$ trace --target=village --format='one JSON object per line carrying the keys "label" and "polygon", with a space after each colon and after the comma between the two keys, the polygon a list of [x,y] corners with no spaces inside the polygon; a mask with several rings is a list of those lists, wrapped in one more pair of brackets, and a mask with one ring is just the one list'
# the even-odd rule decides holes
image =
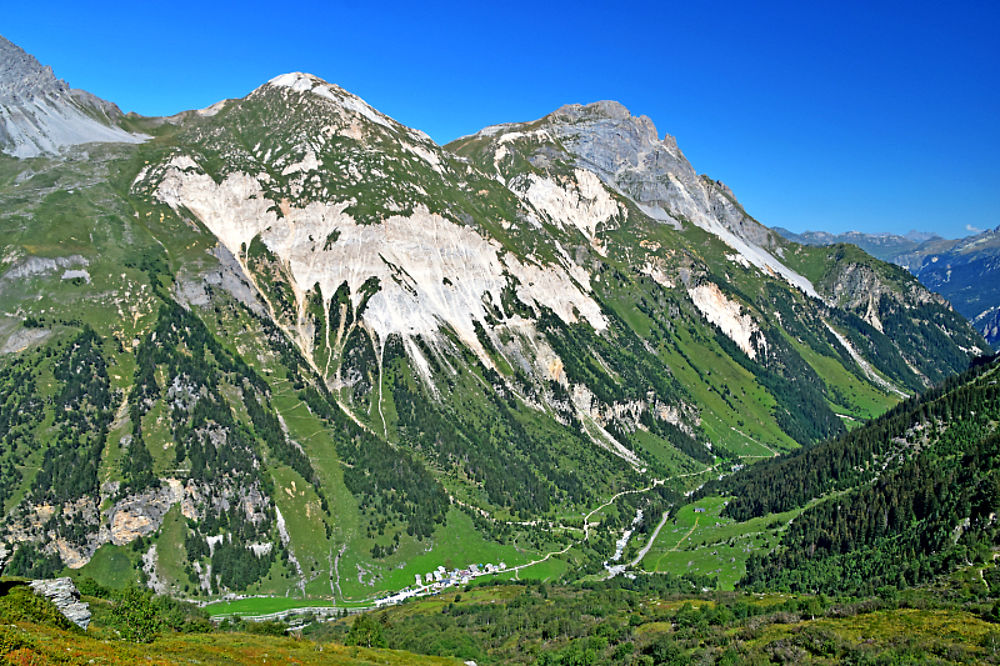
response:
{"label": "village", "polygon": [[444,566],[439,566],[434,570],[422,575],[415,573],[415,584],[391,595],[375,600],[375,607],[380,607],[397,604],[407,599],[435,594],[448,587],[468,584],[473,579],[481,576],[497,574],[507,570],[505,561],[495,565],[491,563],[481,564],[469,564],[465,569],[446,570]]}

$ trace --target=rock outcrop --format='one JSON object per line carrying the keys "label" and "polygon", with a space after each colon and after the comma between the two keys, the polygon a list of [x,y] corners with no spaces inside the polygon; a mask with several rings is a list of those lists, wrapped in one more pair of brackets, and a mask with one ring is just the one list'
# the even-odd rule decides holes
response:
{"label": "rock outcrop", "polygon": [[29,585],[36,593],[51,600],[62,614],[69,620],[85,631],[88,627],[91,617],[91,613],[88,604],[80,601],[80,595],[71,578],[64,577],[47,580],[34,580]]}
{"label": "rock outcrop", "polygon": [[35,58],[0,36],[0,150],[16,157],[33,157],[43,154],[55,154],[67,146],[95,142],[140,142],[149,137],[130,133],[118,126],[122,114],[118,107],[87,92],[70,88],[66,82],[56,78],[50,67],[41,65]]}

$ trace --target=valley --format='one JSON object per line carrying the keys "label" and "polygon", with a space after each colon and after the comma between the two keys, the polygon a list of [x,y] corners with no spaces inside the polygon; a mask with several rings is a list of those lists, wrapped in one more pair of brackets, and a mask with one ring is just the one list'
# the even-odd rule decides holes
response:
{"label": "valley", "polygon": [[[0,230],[0,570],[2,581],[0,647],[45,653],[53,644],[120,663],[136,658],[126,633],[149,623],[147,639],[190,659],[251,660],[257,650],[310,664],[328,646],[342,663],[427,661],[575,663],[754,659],[949,655],[973,661],[997,650],[996,615],[998,364],[986,338],[943,297],[906,271],[848,244],[810,245],[789,240],[751,216],[726,184],[696,171],[672,137],[615,101],[565,105],[534,121],[489,126],[442,146],[334,84],[298,71],[273,77],[241,98],[163,118],[138,116],[69,86],[17,46],[0,38]],[[25,580],[68,576],[95,610],[96,629],[80,635],[19,590]],[[915,644],[902,648],[885,635],[913,626]],[[303,643],[283,638],[291,625]]]}

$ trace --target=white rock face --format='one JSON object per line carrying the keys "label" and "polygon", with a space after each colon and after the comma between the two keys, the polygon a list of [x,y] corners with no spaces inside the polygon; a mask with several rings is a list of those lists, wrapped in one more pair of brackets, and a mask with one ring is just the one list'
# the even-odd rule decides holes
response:
{"label": "white rock face", "polygon": [[283,169],[282,174],[284,176],[290,175],[295,173],[312,171],[319,168],[320,164],[315,153],[311,149],[306,151],[304,158],[299,162],[289,165]]}
{"label": "white rock face", "polygon": [[654,219],[679,227],[682,218],[715,235],[735,251],[737,256],[768,274],[781,278],[810,296],[819,297],[810,281],[787,266],[762,246],[760,239],[768,232],[761,225],[749,219],[733,200],[711,187],[698,175],[669,135],[660,140],[653,122],[645,116],[633,117],[626,108],[615,102],[602,101],[585,106],[569,105],[550,115],[549,133],[556,136],[577,159],[579,165],[593,172],[610,187],[635,202],[640,209]]}
{"label": "white rock face", "polygon": [[66,618],[85,631],[91,619],[91,613],[89,609],[89,604],[80,601],[80,595],[70,577],[45,580],[34,580],[29,583],[32,590],[37,594],[49,598]]}
{"label": "white rock face", "polygon": [[[283,205],[280,218],[255,177],[235,172],[218,185],[188,157],[177,157],[166,166],[156,195],[171,207],[188,209],[240,260],[245,261],[245,249],[258,234],[265,245],[286,265],[293,280],[300,315],[305,313],[307,292],[317,284],[328,303],[342,283],[347,283],[356,307],[360,303],[362,286],[372,277],[379,279],[380,290],[369,300],[362,319],[383,340],[392,332],[407,336],[434,334],[445,323],[484,360],[488,358],[475,333],[474,321],[485,321],[485,300],[499,306],[503,289],[517,280],[516,294],[524,304],[548,306],[569,324],[582,318],[600,332],[608,326],[598,305],[563,268],[519,260],[473,230],[419,208],[412,216],[392,216],[380,224],[361,225],[345,212],[350,203],[311,202],[301,209]],[[300,343],[307,348],[312,337],[302,332]]]}
{"label": "white rock face", "polygon": [[600,180],[593,172],[582,169],[574,169],[575,179],[567,179],[562,183],[530,173],[527,178],[528,184],[523,196],[532,205],[547,216],[554,223],[562,228],[577,228],[592,242],[596,236],[598,225],[605,223],[623,212],[618,203],[613,199]]}
{"label": "white rock face", "polygon": [[757,350],[751,343],[751,336],[760,330],[749,314],[741,314],[742,309],[740,304],[727,298],[715,283],[707,283],[688,289],[688,293],[693,302],[706,319],[717,326],[751,358],[756,358]]}

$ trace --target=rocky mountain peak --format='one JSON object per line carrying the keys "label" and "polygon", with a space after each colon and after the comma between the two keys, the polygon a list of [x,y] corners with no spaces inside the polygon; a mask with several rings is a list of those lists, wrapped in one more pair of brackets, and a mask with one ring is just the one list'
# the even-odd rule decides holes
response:
{"label": "rocky mountain peak", "polygon": [[[627,144],[637,150],[647,150],[660,143],[656,127],[650,118],[644,115],[634,117],[629,110],[619,102],[610,100],[603,100],[584,105],[578,104],[565,105],[551,114],[548,118],[551,122],[568,128],[575,127],[582,133],[592,133],[603,134],[607,138],[612,138]],[[669,146],[676,150],[676,141],[668,135],[663,140]]]}
{"label": "rocky mountain peak", "polygon": [[65,82],[56,79],[51,67],[41,65],[38,60],[10,41],[0,35],[0,104],[15,103],[20,100],[29,100],[37,95],[54,90],[68,92],[69,88]]}
{"label": "rocky mountain peak", "polygon": [[319,77],[311,74],[300,72],[291,72],[274,77],[254,93],[267,89],[288,89],[301,93],[311,93],[319,97],[338,104],[345,109],[363,117],[369,121],[388,128],[396,129],[403,127],[398,122],[377,110],[358,96],[347,91],[336,84],[330,83]]}
{"label": "rocky mountain peak", "polygon": [[37,59],[5,38],[0,37],[0,150],[16,157],[32,157],[44,154],[57,154],[67,146],[96,142],[135,142],[145,140],[144,136],[129,133],[117,126],[122,117],[118,107],[87,92],[73,89],[63,80],[56,78],[51,67],[42,65]]}

